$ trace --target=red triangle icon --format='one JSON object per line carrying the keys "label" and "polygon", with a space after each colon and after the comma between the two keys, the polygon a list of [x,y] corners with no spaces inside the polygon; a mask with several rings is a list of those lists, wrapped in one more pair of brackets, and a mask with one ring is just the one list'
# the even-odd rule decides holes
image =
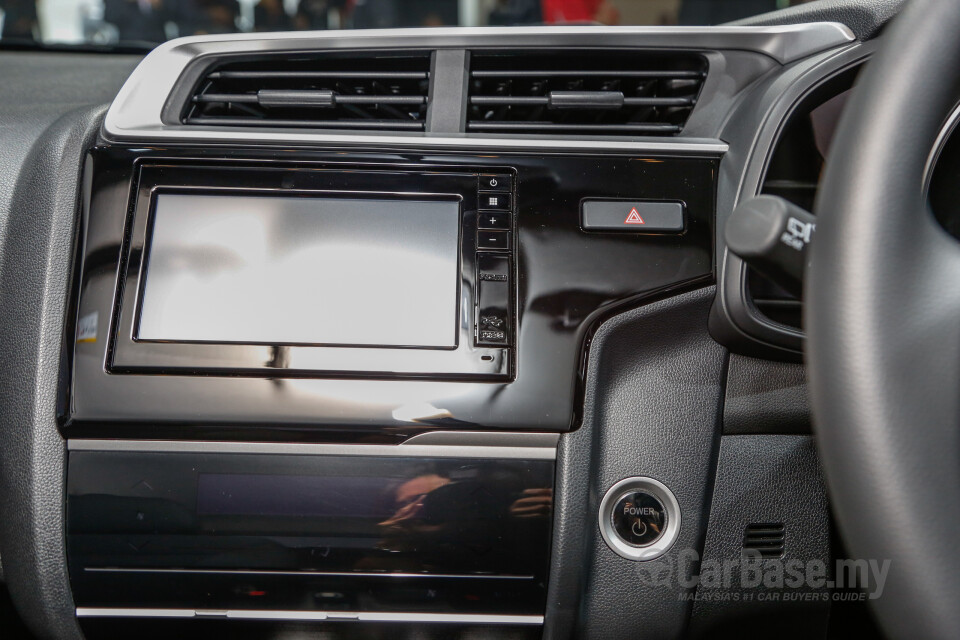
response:
{"label": "red triangle icon", "polygon": [[631,209],[631,210],[624,222],[627,224],[637,224],[641,225],[645,223],[635,207]]}

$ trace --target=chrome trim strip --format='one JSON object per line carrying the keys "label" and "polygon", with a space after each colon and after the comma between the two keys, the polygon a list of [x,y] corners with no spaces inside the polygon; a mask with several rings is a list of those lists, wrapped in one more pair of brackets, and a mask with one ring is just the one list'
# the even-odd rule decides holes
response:
{"label": "chrome trim strip", "polygon": [[249,570],[187,569],[161,568],[99,567],[85,567],[84,571],[92,573],[150,573],[159,574],[240,575],[275,576],[312,576],[417,579],[432,578],[441,579],[498,580],[532,580],[535,576],[531,575],[463,574],[398,573],[382,572],[352,572],[318,571]]}
{"label": "chrome trim strip", "polygon": [[723,155],[729,148],[723,141],[708,139],[672,139],[668,141],[645,140],[585,139],[556,139],[532,137],[519,138],[473,137],[465,135],[461,137],[405,136],[394,134],[332,134],[230,127],[210,128],[194,126],[161,127],[132,135],[113,135],[104,129],[104,138],[112,142],[131,142],[136,143],[167,142],[228,144],[232,143],[259,144],[277,143],[294,145],[321,144],[338,146],[390,148],[395,147],[450,148],[458,150],[515,150],[528,152],[562,150],[573,151],[600,150],[644,153],[679,152],[694,154]]}
{"label": "chrome trim strip", "polygon": [[386,445],[291,443],[255,442],[222,442],[134,440],[96,440],[74,439],[68,440],[68,451],[133,452],[188,453],[360,456],[452,458],[533,459],[555,460],[559,434],[492,433],[484,440],[472,439],[484,435],[448,431],[438,444],[436,437],[412,444]]}
{"label": "chrome trim strip", "polygon": [[439,446],[485,446],[508,447],[554,448],[558,445],[560,435],[556,433],[487,432],[451,431],[432,431],[416,435],[404,441],[400,446],[420,445]]}
{"label": "chrome trim strip", "polygon": [[533,625],[543,625],[544,616],[532,615],[443,614],[435,613],[367,612],[242,610],[203,610],[181,609],[140,608],[76,607],[76,617],[164,618],[213,618],[255,620],[387,622],[484,624]]}
{"label": "chrome trim strip", "polygon": [[191,609],[144,609],[132,608],[128,609],[114,608],[100,608],[76,607],[76,613],[77,617],[143,617],[166,618],[191,618],[195,616],[195,611]]}
{"label": "chrome trim strip", "polygon": [[721,142],[677,138],[666,141],[643,139],[598,140],[470,136],[434,137],[428,135],[315,133],[293,130],[198,127],[164,123],[161,111],[185,70],[198,58],[213,55],[291,51],[400,48],[424,50],[449,48],[472,49],[511,47],[600,47],[704,50],[746,50],[769,56],[783,65],[856,40],[847,27],[837,23],[813,23],[796,25],[761,27],[614,27],[610,26],[410,29],[233,34],[226,36],[198,36],[176,39],[158,46],[139,64],[119,92],[105,118],[101,134],[109,141],[140,141],[175,140],[191,142],[318,143],[352,145],[457,147],[547,149],[618,149],[634,151],[681,150],[692,152],[716,152]]}

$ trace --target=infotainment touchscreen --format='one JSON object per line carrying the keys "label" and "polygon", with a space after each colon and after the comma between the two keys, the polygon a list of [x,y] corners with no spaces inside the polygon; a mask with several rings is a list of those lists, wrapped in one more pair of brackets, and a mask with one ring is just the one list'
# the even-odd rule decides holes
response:
{"label": "infotainment touchscreen", "polygon": [[453,348],[457,345],[461,202],[455,197],[408,199],[381,196],[345,197],[182,194],[158,192],[146,246],[146,268],[135,340],[148,341]]}

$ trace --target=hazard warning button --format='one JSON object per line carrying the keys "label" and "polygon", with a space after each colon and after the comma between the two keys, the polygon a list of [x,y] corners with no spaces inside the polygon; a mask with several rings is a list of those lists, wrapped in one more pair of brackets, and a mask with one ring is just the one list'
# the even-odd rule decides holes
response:
{"label": "hazard warning button", "polygon": [[583,200],[581,207],[581,220],[583,229],[589,231],[621,231],[635,233],[675,233],[684,231],[684,219],[685,209],[683,203],[672,201],[652,201],[594,200]]}

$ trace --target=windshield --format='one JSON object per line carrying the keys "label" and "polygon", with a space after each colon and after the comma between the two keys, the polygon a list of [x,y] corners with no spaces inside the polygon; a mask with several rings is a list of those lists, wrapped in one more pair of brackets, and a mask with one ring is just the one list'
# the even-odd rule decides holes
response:
{"label": "windshield", "polygon": [[78,45],[123,46],[147,49],[173,37],[240,32],[413,27],[560,24],[656,25],[715,25],[799,3],[791,0],[0,0],[0,45]]}

